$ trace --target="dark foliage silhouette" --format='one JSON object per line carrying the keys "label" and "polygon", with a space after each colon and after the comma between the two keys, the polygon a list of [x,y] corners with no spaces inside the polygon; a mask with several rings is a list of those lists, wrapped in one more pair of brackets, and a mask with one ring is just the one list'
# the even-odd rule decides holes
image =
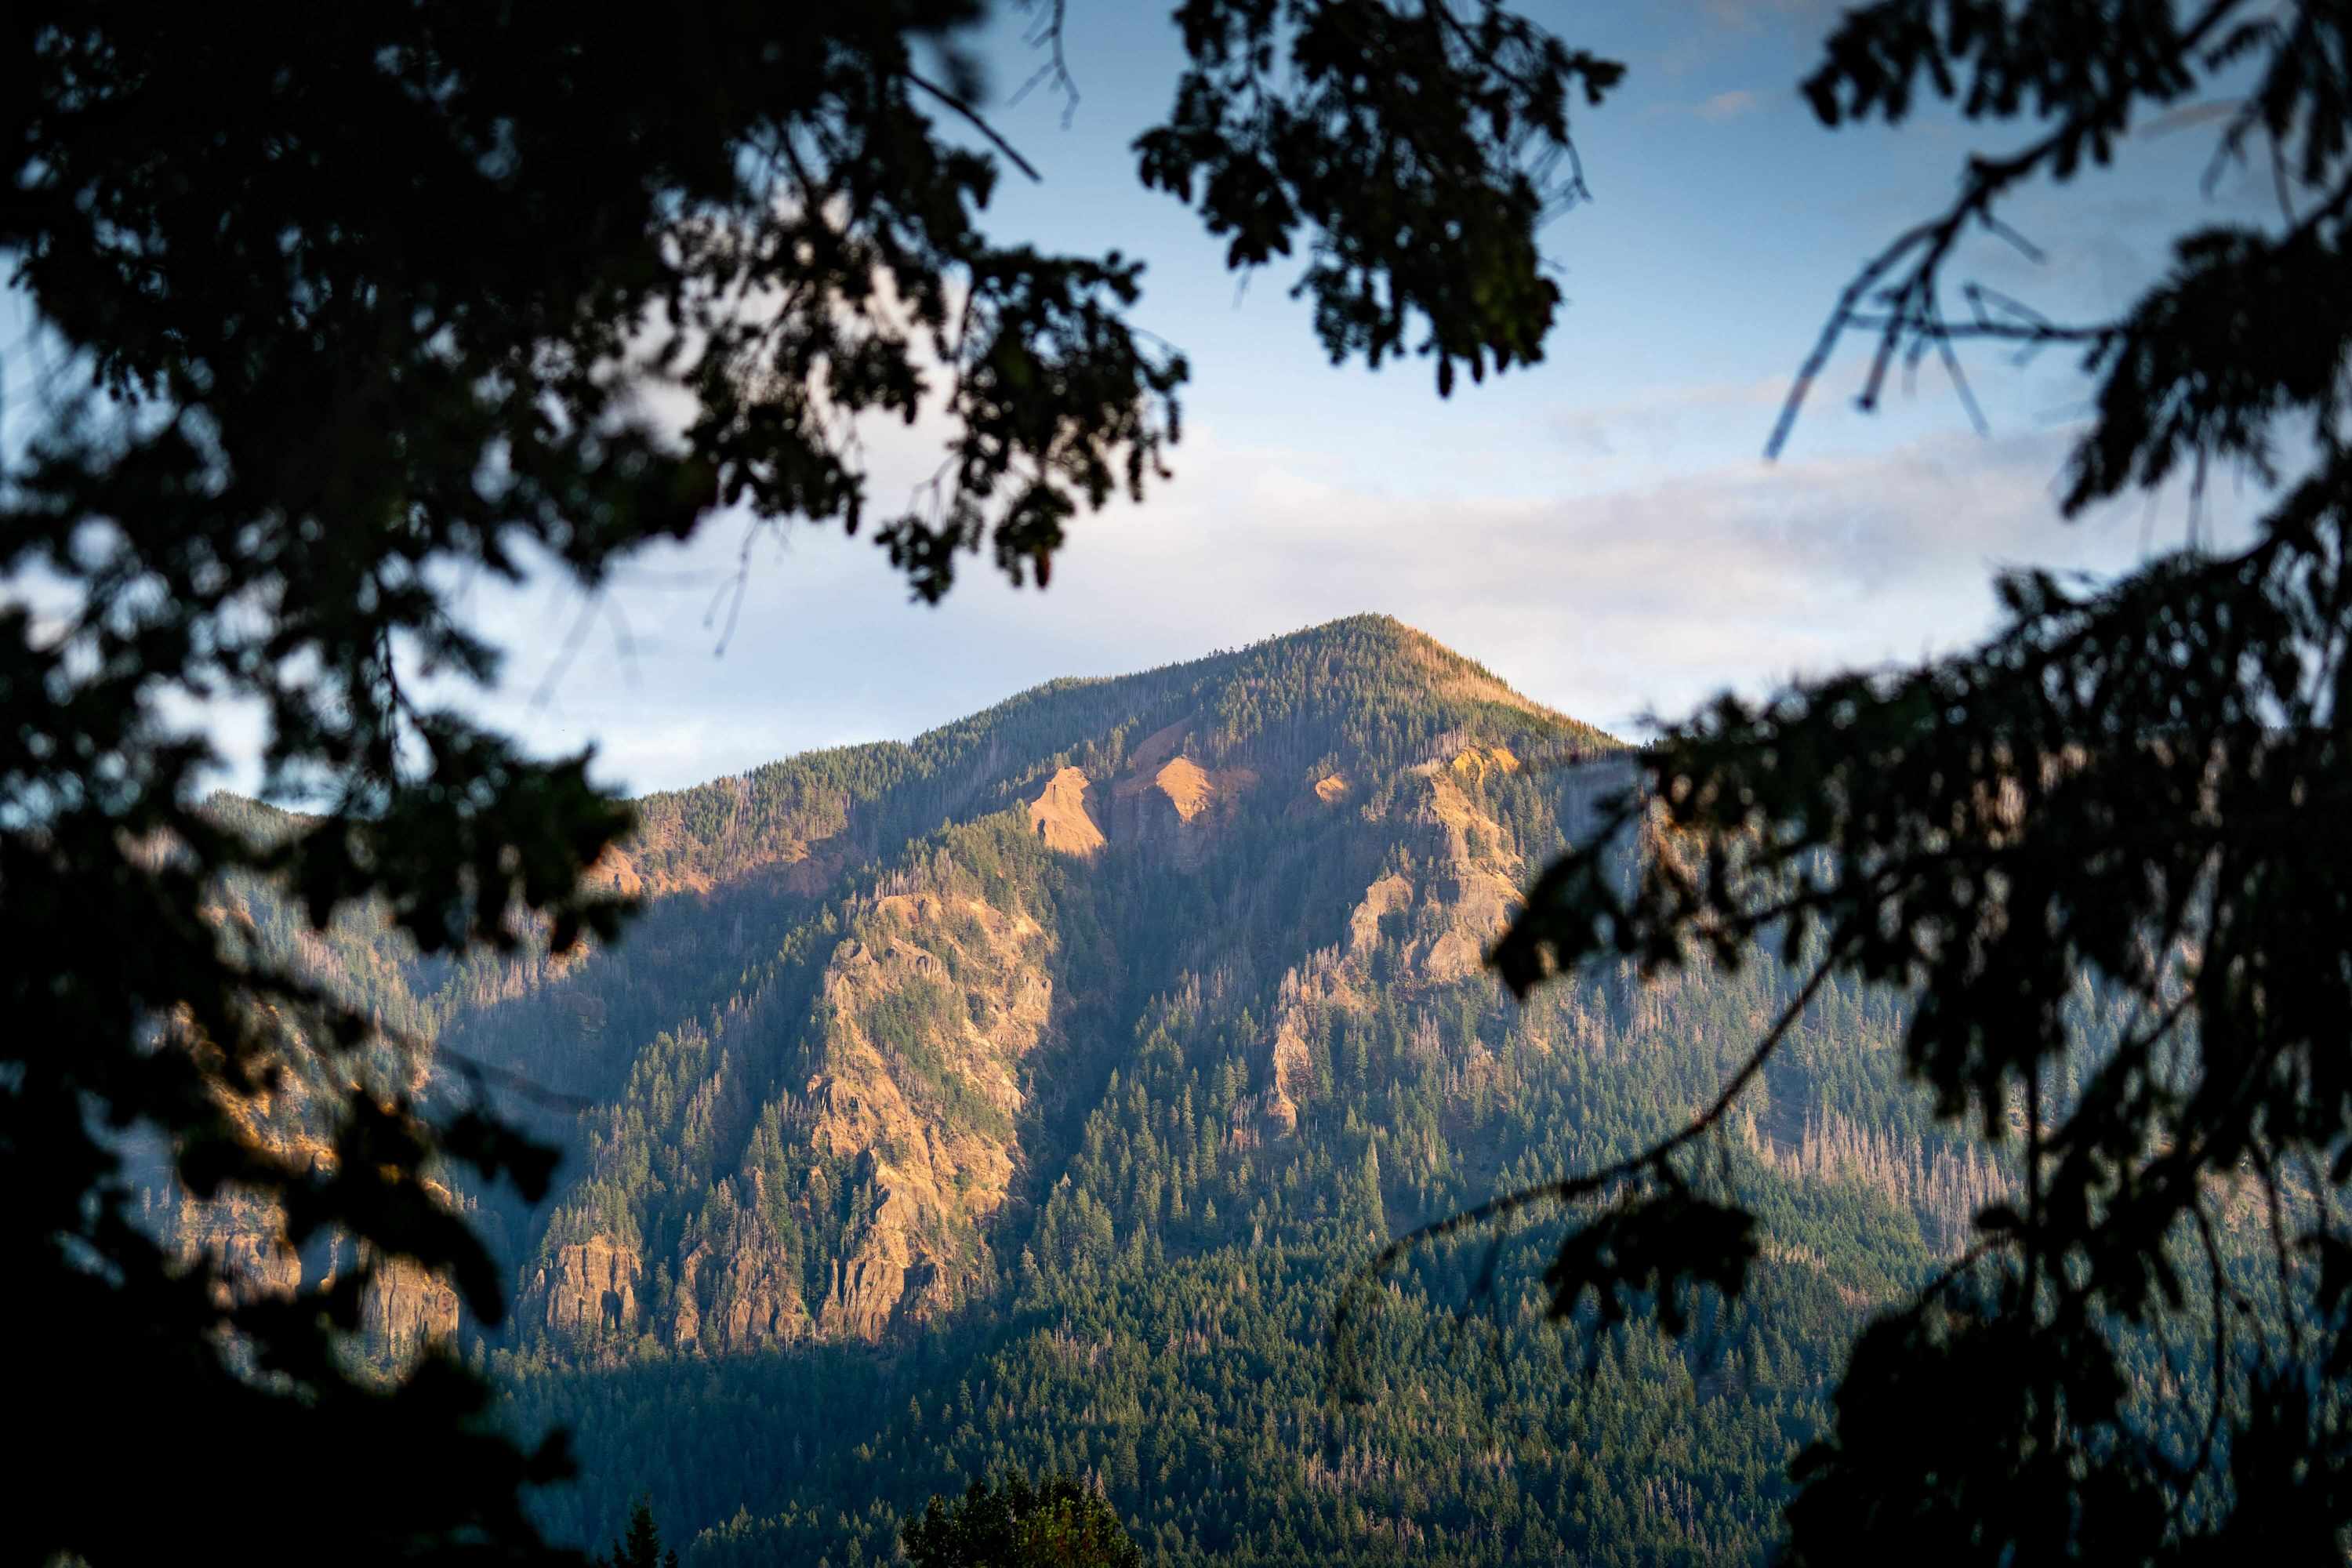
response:
{"label": "dark foliage silhouette", "polygon": [[[589,782],[587,756],[535,760],[430,693],[497,678],[500,652],[467,627],[457,595],[468,577],[558,569],[593,589],[635,545],[688,534],[723,507],[765,529],[803,520],[869,528],[919,596],[938,598],[968,550],[1038,584],[1076,513],[1164,477],[1184,361],[1128,321],[1141,264],[997,244],[976,221],[1009,151],[976,111],[982,82],[959,40],[993,9],[983,0],[898,0],[883,5],[702,12],[659,26],[590,6],[560,13],[423,4],[195,14],[165,6],[16,5],[0,26],[0,114],[11,152],[0,251],[34,327],[8,353],[10,433],[0,500],[0,625],[1,1170],[8,1181],[6,1336],[74,1372],[19,1411],[42,1438],[18,1469],[22,1551],[114,1563],[178,1555],[226,1497],[267,1495],[270,1530],[238,1534],[247,1557],[543,1556],[520,1490],[565,1473],[560,1443],[522,1454],[486,1425],[486,1385],[446,1356],[387,1377],[349,1353],[371,1279],[395,1264],[447,1277],[482,1325],[503,1315],[499,1272],[448,1194],[454,1175],[541,1195],[551,1157],[509,1124],[512,1086],[413,1040],[239,928],[228,880],[274,879],[318,926],[362,910],[426,957],[613,939],[624,910],[581,879],[631,816]],[[1335,356],[1428,353],[1439,381],[1535,359],[1560,303],[1533,239],[1560,195],[1571,87],[1595,98],[1614,72],[1488,5],[1397,6],[1370,0],[1194,0],[1182,13],[1192,61],[1169,128],[1145,140],[1141,176],[1197,203],[1246,268],[1305,243],[1322,336]],[[163,1163],[188,1194],[274,1205],[293,1254],[342,1248],[343,1266],[271,1290],[212,1255],[168,1256],[135,1217],[135,1173]],[[856,422],[941,418],[948,461],[921,504],[888,516],[870,506]],[[265,832],[196,798],[217,753],[207,702],[257,715],[268,795],[308,811]],[[123,1506],[122,1423],[159,1411],[172,1426]],[[691,400],[683,430],[652,412],[660,394]],[[1368,83],[1351,50],[1378,46],[1390,66]],[[1373,201],[1362,160],[1397,178]]]}
{"label": "dark foliage silhouette", "polygon": [[[2233,466],[2274,487],[2250,543],[2224,551],[2195,538],[2113,584],[2084,585],[2027,571],[2002,579],[2003,627],[1982,646],[1916,669],[1805,682],[1760,705],[1727,699],[1664,734],[1610,827],[1545,871],[1492,962],[1519,994],[1602,954],[1643,965],[1790,962],[1806,983],[1708,1111],[1623,1162],[1504,1197],[1436,1231],[1580,1205],[1549,1280],[1559,1310],[1740,1288],[1756,1253],[1745,1215],[1702,1195],[1727,1112],[1759,1079],[1832,974],[1909,991],[1905,1060],[1944,1117],[2011,1151],[2017,1196],[1982,1208],[1962,1256],[1868,1331],[1843,1377],[1831,1430],[1799,1458],[1788,1527],[1795,1562],[1877,1562],[1930,1542],[1957,1561],[2228,1561],[2259,1549],[2335,1559],[2352,1515],[2345,1380],[2352,1369],[2352,1240],[2341,1206],[2352,1134],[2352,842],[2347,836],[2347,457],[2340,426],[2352,301],[2347,19],[2329,5],[1886,0],[1847,13],[1804,90],[1824,123],[1903,119],[1919,92],[1952,99],[1970,119],[2031,121],[2037,135],[2012,154],[1970,159],[1953,203],[1868,262],[1839,301],[1771,441],[1778,449],[1817,374],[1851,333],[1870,342],[1865,408],[1893,369],[1969,341],[2076,345],[2099,390],[2063,487],[2064,510]],[[2172,271],[2115,321],[2067,325],[1953,277],[1966,235],[2006,236],[2000,202],[2026,180],[2083,178],[2135,127],[2241,82],[2216,156],[2266,161],[2278,186],[2276,221],[2210,224],[2179,238]],[[2127,1398],[2125,1342],[2185,1326],[2207,1349],[2157,1412]],[[2129,1018],[2113,1046],[2086,1049],[2078,1025],[2090,1001]],[[1611,841],[1639,832],[1650,851],[1632,883],[1613,874]]]}

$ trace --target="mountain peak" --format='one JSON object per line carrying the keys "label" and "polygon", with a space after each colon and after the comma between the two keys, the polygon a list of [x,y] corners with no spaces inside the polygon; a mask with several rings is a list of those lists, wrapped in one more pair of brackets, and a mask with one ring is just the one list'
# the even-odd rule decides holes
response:
{"label": "mountain peak", "polygon": [[1384,612],[1363,612],[1268,638],[1246,650],[1321,655],[1346,663],[1381,668],[1383,674],[1422,689],[1439,700],[1475,709],[1491,707],[1520,715],[1544,728],[1566,731],[1580,742],[1612,750],[1622,743],[1607,733],[1522,694],[1484,665],[1454,650],[1433,636]]}
{"label": "mountain peak", "polygon": [[1074,774],[1054,796],[1045,832],[1086,839],[1087,787],[1129,775],[1147,751],[1156,770],[1183,752],[1217,795],[1243,775],[1280,774],[1304,793],[1339,774],[1357,784],[1432,760],[1449,761],[1466,747],[1499,745],[1532,762],[1618,750],[1613,737],[1518,693],[1487,668],[1389,615],[1360,614],[1176,664],[1124,675],[1054,680],[905,742],[883,742],[788,757],[733,778],[640,799],[641,829],[625,854],[645,890],[708,887],[757,866],[782,865],[814,889],[841,872],[852,840],[869,854],[985,805],[1035,805],[1050,781],[1066,769]]}

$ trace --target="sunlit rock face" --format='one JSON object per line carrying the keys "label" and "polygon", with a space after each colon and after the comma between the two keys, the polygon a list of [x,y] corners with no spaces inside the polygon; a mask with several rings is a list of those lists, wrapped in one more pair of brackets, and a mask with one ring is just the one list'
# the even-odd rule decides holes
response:
{"label": "sunlit rock face", "polygon": [[637,1249],[596,1235],[585,1240],[558,1247],[532,1279],[526,1297],[541,1323],[557,1334],[573,1338],[631,1332],[638,1326],[643,1262]]}
{"label": "sunlit rock face", "polygon": [[[1396,623],[1368,617],[1144,676],[1053,685],[913,742],[817,753],[639,804],[640,829],[598,861],[591,880],[644,905],[622,942],[558,958],[529,951],[468,967],[415,1007],[455,1049],[579,1102],[537,1123],[568,1152],[551,1203],[499,1209],[522,1348],[590,1359],[747,1355],[810,1344],[883,1344],[996,1299],[1085,1134],[1087,1110],[1138,1049],[1139,1020],[1160,996],[1251,993],[1213,1116],[1209,1142],[1268,1152],[1292,1146],[1329,1099],[1333,1032],[1381,1005],[1472,984],[1532,864],[1500,802],[1532,778],[1611,745]],[[451,1333],[455,1299],[422,1279],[388,1273],[369,1297],[387,1354]],[[1480,1070],[1475,1043],[1459,1048],[1465,1084]],[[248,1244],[255,1272],[286,1266]]]}

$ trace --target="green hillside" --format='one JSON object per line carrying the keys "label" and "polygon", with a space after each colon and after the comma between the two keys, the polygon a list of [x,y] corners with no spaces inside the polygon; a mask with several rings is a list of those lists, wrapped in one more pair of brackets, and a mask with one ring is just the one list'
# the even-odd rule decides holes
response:
{"label": "green hillside", "polygon": [[[1480,963],[1521,887],[1630,775],[1616,741],[1519,697],[1491,673],[1386,617],[1359,617],[1132,678],[1054,683],[917,740],[814,753],[643,803],[640,832],[598,872],[647,900],[623,943],[580,957],[421,966],[349,921],[313,957],[407,1034],[580,1103],[512,1102],[572,1152],[556,1197],[539,1212],[480,1208],[514,1267],[515,1321],[495,1340],[455,1331],[508,1382],[518,1424],[572,1427],[584,1475],[544,1504],[565,1534],[606,1540],[642,1489],[695,1563],[845,1563],[890,1559],[900,1516],[1001,1464],[1065,1468],[1097,1479],[1156,1561],[1651,1562],[1759,1556],[1769,1548],[1784,1474],[1861,1320],[1948,1251],[2000,1174],[1935,1128],[1899,1081],[1894,1002],[1832,986],[1722,1143],[1720,1174],[1763,1206],[1764,1262],[1748,1298],[1673,1345],[1644,1327],[1601,1336],[1547,1325],[1540,1278],[1554,1226],[1434,1253],[1399,1283],[1333,1378],[1327,1335],[1337,1288],[1389,1235],[1520,1182],[1618,1156],[1707,1099],[1789,990],[1771,963],[1641,985],[1624,973],[1579,976],[1512,1004]],[[382,1304],[370,1331],[387,1354],[447,1329],[421,1288]],[[247,890],[263,941],[303,941]],[[191,1246],[235,1227],[182,1206]]]}

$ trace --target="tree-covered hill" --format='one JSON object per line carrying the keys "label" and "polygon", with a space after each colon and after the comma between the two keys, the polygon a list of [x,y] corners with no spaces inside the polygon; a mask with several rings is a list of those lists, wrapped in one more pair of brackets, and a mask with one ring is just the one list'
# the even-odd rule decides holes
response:
{"label": "tree-covered hill", "polygon": [[[1767,1216],[1759,1284],[1686,1342],[1545,1323],[1540,1228],[1486,1255],[1484,1239],[1423,1257],[1334,1363],[1327,1341],[1339,1285],[1390,1235],[1515,1184],[1623,1153],[1702,1104],[1790,990],[1777,963],[1647,984],[1605,970],[1510,1003],[1481,962],[1531,875],[1593,829],[1596,802],[1630,777],[1622,747],[1392,620],[1367,616],[1134,677],[1054,683],[916,740],[813,753],[641,803],[637,833],[597,871],[646,901],[621,942],[577,955],[425,964],[352,920],[310,958],[417,1044],[427,1089],[476,1070],[570,1150],[555,1196],[536,1213],[481,1201],[513,1272],[514,1321],[490,1338],[422,1288],[373,1308],[379,1354],[452,1331],[506,1381],[517,1423],[572,1428],[584,1478],[544,1500],[563,1534],[603,1541],[645,1488],[698,1563],[852,1563],[892,1556],[901,1517],[1005,1463],[1098,1480],[1155,1559],[1644,1562],[1759,1555],[1769,1546],[1789,1455],[1824,1418],[1821,1401],[1862,1318],[1948,1254],[2001,1173],[1937,1130],[1899,1081],[1894,1000],[1831,985],[1732,1135],[1720,1169]],[[184,1240],[269,1258],[264,1217],[166,1201]],[[257,887],[239,892],[257,941],[294,941]]]}

